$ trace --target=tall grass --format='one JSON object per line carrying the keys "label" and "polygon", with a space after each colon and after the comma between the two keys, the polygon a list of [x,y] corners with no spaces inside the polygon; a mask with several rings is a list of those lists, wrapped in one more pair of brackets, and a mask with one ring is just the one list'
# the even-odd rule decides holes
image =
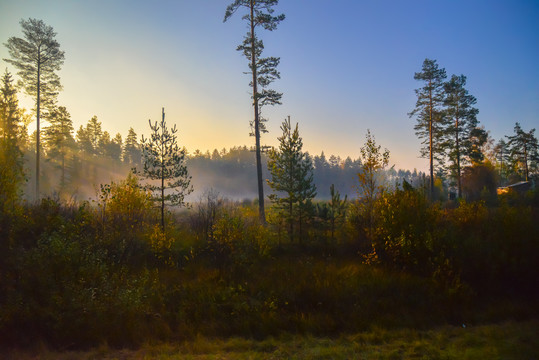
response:
{"label": "tall grass", "polygon": [[475,359],[479,360],[486,359],[500,360],[535,359],[539,357],[539,339],[536,335],[539,330],[539,323],[534,321],[522,323],[507,322],[502,324],[473,327],[445,327],[422,331],[406,329],[402,330],[388,330],[376,328],[363,332],[328,338],[297,335],[284,335],[258,340],[233,337],[225,339],[198,337],[189,341],[174,343],[146,344],[135,350],[117,350],[104,345],[85,352],[60,352],[52,351],[43,346],[30,350],[5,352],[2,357],[8,360],[50,359],[61,360],[78,359],[82,360],[99,359],[160,359],[164,360],[195,359],[443,359],[448,360]]}

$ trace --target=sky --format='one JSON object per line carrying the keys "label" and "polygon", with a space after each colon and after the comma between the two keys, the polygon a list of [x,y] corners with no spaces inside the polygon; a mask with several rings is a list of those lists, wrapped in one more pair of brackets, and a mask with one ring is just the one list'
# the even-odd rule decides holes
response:
{"label": "sky", "polygon": [[[415,120],[408,117],[416,102],[414,90],[423,84],[413,79],[426,58],[435,59],[449,74],[467,75],[467,89],[477,98],[478,119],[495,140],[511,134],[517,120],[525,131],[539,126],[539,0],[281,0],[275,10],[287,16],[276,31],[259,33],[265,44],[264,56],[280,56],[280,78],[271,87],[283,93],[282,105],[263,108],[263,114],[268,120],[268,134],[263,134],[262,143],[277,146],[281,122],[288,116],[298,124],[305,150],[314,155],[322,153],[357,158],[368,128],[378,143],[391,151],[390,163],[397,168],[427,170],[429,160],[420,158],[421,142],[414,133]],[[139,134],[149,135],[148,120],[159,120],[164,106],[168,125],[177,124],[180,143],[191,152],[227,148],[239,145],[254,146],[254,138],[249,136],[249,122],[252,118],[247,61],[236,49],[248,28],[239,13],[223,24],[224,9],[233,0],[172,0],[162,1],[106,0],[85,1],[69,0],[0,0],[0,41],[3,45],[10,36],[22,37],[20,19],[36,18],[53,27],[65,56],[65,62],[60,73],[63,89],[58,98],[59,105],[66,106],[77,129],[95,115],[112,136],[120,132],[124,138],[131,126]],[[32,100],[20,94],[20,103],[29,109],[32,105]],[[0,46],[0,59],[10,57],[5,46]],[[15,72],[9,64],[0,60],[0,67]]]}

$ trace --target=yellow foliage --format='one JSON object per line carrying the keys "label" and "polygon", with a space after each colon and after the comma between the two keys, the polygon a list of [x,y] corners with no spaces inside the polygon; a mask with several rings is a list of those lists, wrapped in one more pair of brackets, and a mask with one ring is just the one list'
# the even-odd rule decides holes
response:
{"label": "yellow foliage", "polygon": [[174,241],[173,237],[168,235],[167,233],[162,230],[161,226],[157,224],[153,226],[152,231],[149,237],[149,244],[153,253],[159,260],[164,261],[168,265],[173,266],[175,263],[174,259],[171,255],[171,251]]}
{"label": "yellow foliage", "polygon": [[113,182],[110,187],[110,200],[108,204],[108,212],[114,217],[115,221],[119,221],[123,224],[127,224],[130,228],[134,228],[138,224],[140,225],[152,207],[151,197],[149,192],[144,190],[139,186],[137,177],[131,174],[129,174],[126,180],[116,183]]}

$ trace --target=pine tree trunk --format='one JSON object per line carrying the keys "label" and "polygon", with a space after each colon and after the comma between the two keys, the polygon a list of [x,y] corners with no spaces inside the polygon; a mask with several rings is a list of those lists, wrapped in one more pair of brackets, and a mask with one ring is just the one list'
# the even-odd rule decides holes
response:
{"label": "pine tree trunk", "polygon": [[36,178],[35,199],[38,200],[40,191],[39,187],[40,167],[40,69],[40,61],[41,63],[40,57],[38,57],[37,78],[37,91],[36,114],[36,171],[36,175],[35,173]]}
{"label": "pine tree trunk", "polygon": [[[433,91],[429,90],[429,141],[430,163],[430,196],[431,202],[434,198],[434,173],[433,168],[434,170],[433,163],[433,111],[432,92]],[[429,89],[432,85],[429,80]]]}
{"label": "pine tree trunk", "polygon": [[290,241],[292,244],[294,240],[293,231],[293,205],[291,197],[289,195],[289,231]]}
{"label": "pine tree trunk", "polygon": [[62,165],[61,186],[61,190],[62,192],[65,186],[65,155],[62,149]]}
{"label": "pine tree trunk", "polygon": [[302,219],[302,204],[301,200],[298,204],[299,212],[299,243],[301,246],[302,242],[303,235],[302,232]]}
{"label": "pine tree trunk", "polygon": [[[163,143],[161,147],[161,153],[162,151],[161,158],[161,228],[164,233],[165,230],[165,225],[164,214],[165,202],[164,187],[165,169],[164,162],[165,144]],[[164,121],[165,117],[164,108],[162,110],[162,124],[161,129],[163,135],[164,132]],[[163,140],[163,136],[162,134],[162,138]]]}
{"label": "pine tree trunk", "polygon": [[525,174],[525,181],[528,181],[528,164],[527,160],[528,156],[527,151],[527,143],[525,140],[524,145],[524,156]]}
{"label": "pine tree trunk", "polygon": [[266,224],[264,204],[263,177],[262,176],[261,150],[260,139],[260,129],[259,108],[257,86],[257,77],[256,58],[255,39],[254,8],[255,0],[250,0],[250,11],[251,43],[251,63],[252,77],[253,95],[254,115],[255,135],[256,157],[258,191],[259,205],[259,219],[262,224]]}
{"label": "pine tree trunk", "polygon": [[[458,195],[458,198],[461,198],[462,196],[461,175],[460,156],[459,133],[459,120],[458,115],[456,118],[456,141],[457,171]],[[457,104],[457,114],[458,114],[459,109]]]}

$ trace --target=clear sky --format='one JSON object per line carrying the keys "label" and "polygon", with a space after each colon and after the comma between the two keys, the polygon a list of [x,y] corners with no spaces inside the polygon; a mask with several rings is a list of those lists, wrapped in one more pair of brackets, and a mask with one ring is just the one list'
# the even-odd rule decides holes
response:
{"label": "clear sky", "polygon": [[[281,56],[281,78],[272,87],[283,92],[283,105],[264,109],[270,132],[263,137],[263,143],[276,146],[280,123],[288,115],[299,124],[305,149],[312,154],[324,153],[357,158],[367,129],[374,134],[378,143],[391,151],[391,163],[400,168],[427,170],[428,160],[419,158],[420,140],[413,134],[415,121],[407,116],[416,103],[414,89],[422,85],[412,78],[426,57],[434,59],[450,74],[467,75],[469,92],[478,98],[479,120],[496,140],[511,133],[517,120],[525,130],[539,126],[539,0],[281,0],[277,11],[285,13],[286,19],[276,31],[260,33],[266,45],[264,56]],[[95,114],[112,136],[119,131],[124,138],[130,126],[140,135],[149,133],[148,119],[158,120],[163,106],[169,123],[178,125],[180,143],[192,151],[254,144],[249,134],[249,121],[252,117],[246,61],[236,49],[247,29],[239,14],[223,24],[224,9],[233,0],[178,0],[156,1],[116,0],[77,1],[73,0],[0,0],[0,42],[5,43],[10,36],[22,36],[19,19],[38,18],[54,28],[66,58],[60,74],[64,88],[58,103],[67,107],[77,129]],[[0,46],[0,59],[8,57],[6,47]],[[20,99],[25,106],[31,106],[30,100]],[[4,61],[0,66],[12,70]]]}

